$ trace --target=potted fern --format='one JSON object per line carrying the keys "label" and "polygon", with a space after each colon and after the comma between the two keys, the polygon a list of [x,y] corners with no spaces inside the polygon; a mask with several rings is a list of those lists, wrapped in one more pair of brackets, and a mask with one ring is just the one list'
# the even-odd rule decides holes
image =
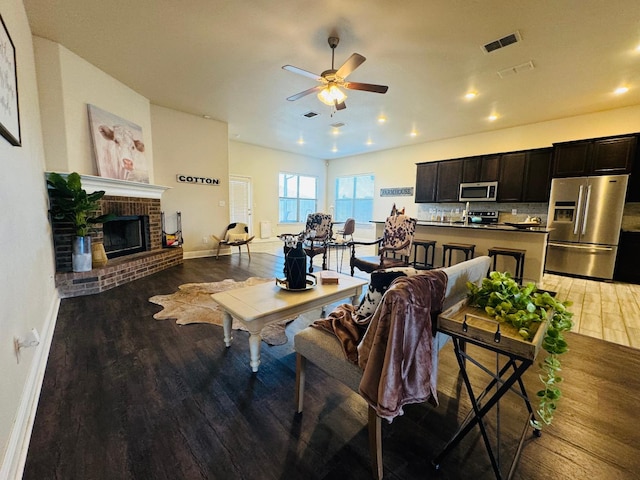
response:
{"label": "potted fern", "polygon": [[105,195],[105,191],[97,191],[89,194],[82,188],[80,175],[74,171],[65,177],[57,173],[53,172],[48,175],[47,181],[50,200],[50,213],[53,220],[67,221],[73,224],[75,233],[73,241],[72,260],[73,272],[91,271],[92,267],[91,242],[90,231],[98,224],[104,223],[114,218],[114,214],[96,215],[100,207],[99,200]]}

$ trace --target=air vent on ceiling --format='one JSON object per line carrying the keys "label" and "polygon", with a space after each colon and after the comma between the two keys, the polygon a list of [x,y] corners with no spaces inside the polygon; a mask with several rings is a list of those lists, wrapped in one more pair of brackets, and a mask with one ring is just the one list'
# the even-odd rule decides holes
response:
{"label": "air vent on ceiling", "polygon": [[515,31],[515,32],[497,40],[485,44],[482,48],[485,53],[490,53],[496,50],[503,48],[507,46],[521,41],[521,36],[519,31]]}
{"label": "air vent on ceiling", "polygon": [[334,128],[339,128],[345,125],[343,122],[337,122],[329,125]]}
{"label": "air vent on ceiling", "polygon": [[535,67],[532,61],[530,61],[525,63],[500,70],[496,73],[501,77],[499,78],[504,78],[511,75],[528,71],[533,70]]}
{"label": "air vent on ceiling", "polygon": [[311,111],[308,112],[302,115],[308,118],[312,118],[319,115],[318,113]]}

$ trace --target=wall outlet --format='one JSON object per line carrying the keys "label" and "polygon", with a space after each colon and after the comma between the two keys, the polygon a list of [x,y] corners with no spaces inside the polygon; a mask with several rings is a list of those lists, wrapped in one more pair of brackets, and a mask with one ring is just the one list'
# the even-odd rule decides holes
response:
{"label": "wall outlet", "polygon": [[511,214],[513,215],[517,215],[517,208],[516,210],[515,208],[511,210]]}
{"label": "wall outlet", "polygon": [[219,206],[222,207],[223,207],[227,204],[226,203],[224,200],[220,200],[219,202]]}
{"label": "wall outlet", "polygon": [[203,236],[202,239],[202,243],[204,244],[208,244],[209,242],[209,237],[207,236]]}

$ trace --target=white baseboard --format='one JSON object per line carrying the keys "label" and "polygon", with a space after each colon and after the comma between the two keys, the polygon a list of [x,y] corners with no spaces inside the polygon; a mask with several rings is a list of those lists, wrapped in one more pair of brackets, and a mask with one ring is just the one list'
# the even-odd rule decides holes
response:
{"label": "white baseboard", "polygon": [[199,250],[197,251],[183,252],[183,259],[191,259],[208,257],[215,256],[215,254],[213,250]]}
{"label": "white baseboard", "polygon": [[51,300],[48,313],[41,328],[40,337],[40,343],[36,348],[23,391],[15,422],[12,429],[3,461],[0,467],[0,480],[18,480],[22,478],[31,435],[51,344],[56,323],[60,304],[60,298],[56,290]]}

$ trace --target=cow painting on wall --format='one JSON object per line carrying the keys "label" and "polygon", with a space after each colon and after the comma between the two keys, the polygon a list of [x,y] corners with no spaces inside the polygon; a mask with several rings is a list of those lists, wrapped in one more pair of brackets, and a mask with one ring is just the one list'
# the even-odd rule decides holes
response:
{"label": "cow painting on wall", "polygon": [[93,105],[88,105],[89,121],[90,129],[98,173],[102,177],[145,183],[149,183],[149,175],[144,152],[144,145],[141,127],[135,124],[103,110]]}

